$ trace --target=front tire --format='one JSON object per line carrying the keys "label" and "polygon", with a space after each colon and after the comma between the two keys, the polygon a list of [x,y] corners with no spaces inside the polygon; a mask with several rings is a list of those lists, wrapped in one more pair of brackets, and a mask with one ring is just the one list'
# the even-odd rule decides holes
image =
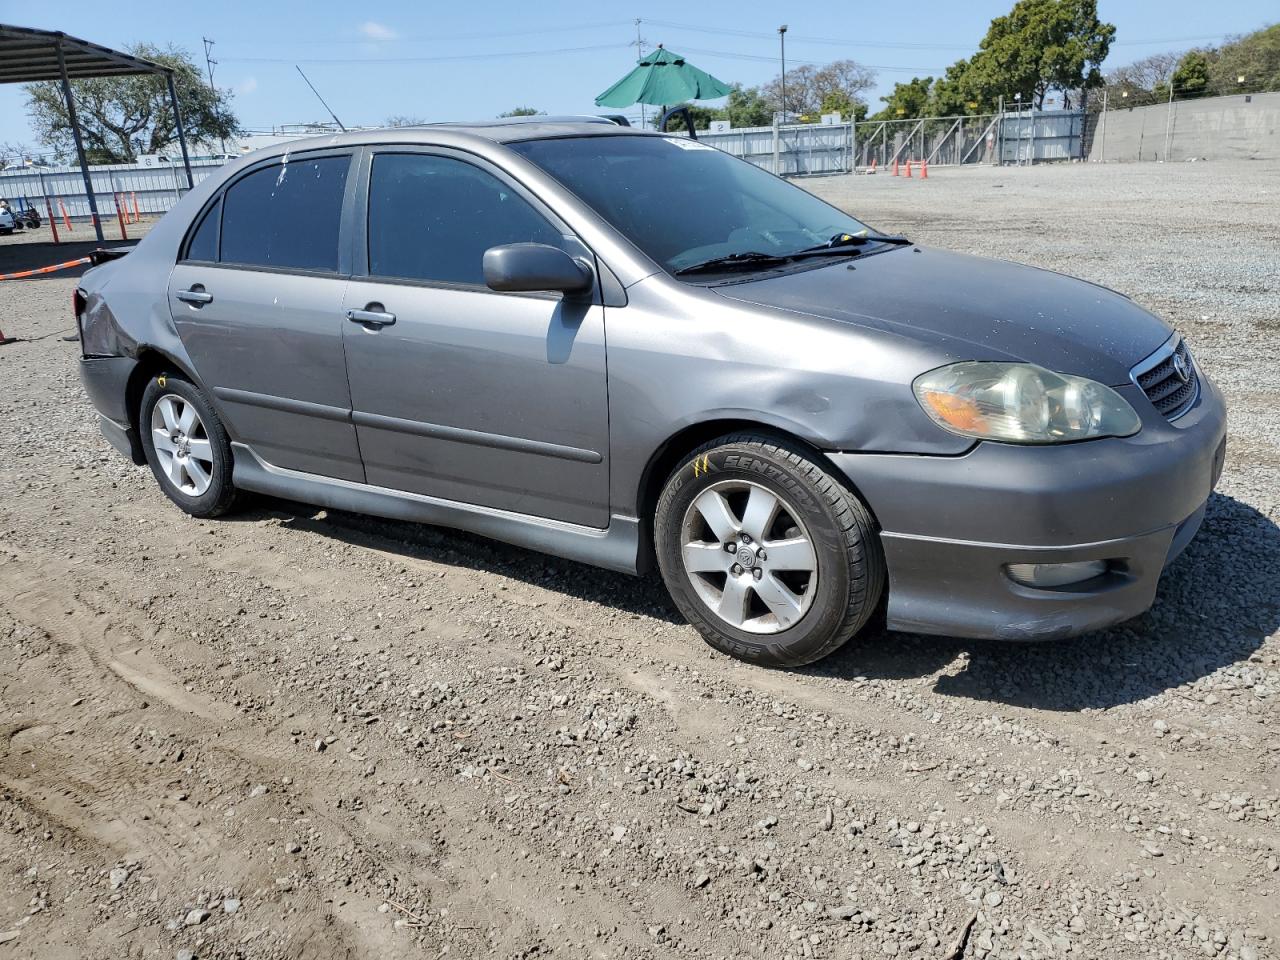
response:
{"label": "front tire", "polygon": [[199,518],[214,518],[230,512],[237,502],[237,492],[232,483],[232,455],[228,435],[207,397],[195,384],[174,373],[161,373],[148,383],[141,400],[138,425],[146,458],[162,491],[185,512]]}
{"label": "front tire", "polygon": [[670,476],[659,499],[654,520],[655,547],[662,576],[675,604],[712,647],[737,658],[760,665],[794,667],[814,662],[834,652],[862,628],[876,611],[884,588],[885,565],[869,512],[841,481],[827,472],[803,446],[780,438],[748,433],[722,437],[698,448]]}

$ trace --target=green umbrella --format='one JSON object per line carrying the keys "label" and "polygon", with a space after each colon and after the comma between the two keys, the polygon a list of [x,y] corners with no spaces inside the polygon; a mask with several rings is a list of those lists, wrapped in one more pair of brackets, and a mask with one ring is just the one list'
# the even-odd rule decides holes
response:
{"label": "green umbrella", "polygon": [[624,108],[639,103],[661,106],[680,103],[689,100],[705,100],[723,97],[731,92],[730,86],[688,63],[685,58],[660,46],[639,60],[637,67],[595,99],[596,106]]}

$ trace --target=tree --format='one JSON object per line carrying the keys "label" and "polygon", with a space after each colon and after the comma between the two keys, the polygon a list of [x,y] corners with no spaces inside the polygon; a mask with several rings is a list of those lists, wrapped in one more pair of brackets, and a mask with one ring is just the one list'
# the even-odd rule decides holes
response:
{"label": "tree", "polygon": [[387,117],[383,126],[395,128],[400,127],[418,126],[427,123],[425,119],[409,115],[398,114]]}
{"label": "tree", "polygon": [[1018,0],[1009,14],[994,19],[978,50],[963,73],[968,90],[983,106],[992,107],[1002,95],[1009,102],[1019,93],[1023,101],[1042,109],[1047,92],[1060,91],[1068,108],[1072,91],[1095,88],[1103,84],[1099,66],[1108,54],[1116,27],[1098,20],[1096,0]]}
{"label": "tree", "polygon": [[[1195,49],[1184,54],[1172,75],[1173,97],[1178,98],[1192,98],[1207,95],[1209,88],[1211,58],[1215,55],[1205,50]],[[1165,84],[1162,99],[1167,99],[1169,95],[1169,86]]]}
{"label": "tree", "polygon": [[[140,154],[161,153],[177,141],[177,128],[164,75],[140,75],[73,80],[71,84],[86,154],[91,163],[130,163]],[[240,129],[231,107],[231,91],[211,89],[188,54],[173,46],[164,49],[148,44],[138,44],[128,49],[133,55],[172,68],[186,136],[190,142],[212,142],[236,136]],[[74,139],[59,81],[43,81],[25,85],[28,113],[39,140],[63,158],[74,154]]]}
{"label": "tree", "polygon": [[[695,129],[704,130],[708,129],[712,120],[724,119],[724,110],[720,108],[712,108],[689,102],[684,102],[668,108],[668,110],[683,108],[688,109],[691,118]],[[668,129],[674,132],[683,131],[688,128],[682,116],[673,114],[668,122]],[[663,116],[663,111],[659,109],[654,112],[652,119],[653,128],[658,129]]]}
{"label": "tree", "polygon": [[1275,24],[1226,43],[1218,50],[1216,59],[1211,63],[1209,86],[1213,94],[1222,95],[1280,90],[1280,24]]}
{"label": "tree", "polygon": [[734,84],[729,94],[722,116],[715,119],[728,119],[733,127],[753,127],[768,126],[772,124],[775,107],[762,93],[759,87],[744,88],[741,84]]}
{"label": "tree", "polygon": [[898,82],[889,95],[880,98],[886,106],[871,118],[877,120],[914,119],[927,116],[931,112],[932,102],[931,92],[934,81],[933,77],[915,78],[906,83]]}
{"label": "tree", "polygon": [[[785,113],[790,121],[804,117],[816,122],[823,109],[824,102],[841,106],[840,113],[857,114],[857,104],[866,102],[863,93],[874,85],[876,76],[874,71],[852,60],[847,59],[834,62],[820,68],[807,64],[802,64],[787,71]],[[762,96],[771,104],[780,105],[782,101],[782,79],[780,75],[764,86]]]}
{"label": "tree", "polygon": [[1129,107],[1145,105],[1167,98],[1169,83],[1181,57],[1176,53],[1166,52],[1145,57],[1131,64],[1116,68],[1107,74],[1104,85],[1112,108],[1122,105]]}
{"label": "tree", "polygon": [[532,116],[545,115],[545,112],[529,106],[519,106],[511,110],[499,114],[498,118],[506,118]]}

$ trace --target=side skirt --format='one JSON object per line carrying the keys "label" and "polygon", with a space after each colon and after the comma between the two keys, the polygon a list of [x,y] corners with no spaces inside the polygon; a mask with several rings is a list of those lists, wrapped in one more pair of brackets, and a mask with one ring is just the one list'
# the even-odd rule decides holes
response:
{"label": "side skirt", "polygon": [[236,488],[334,509],[459,529],[515,545],[623,573],[636,574],[639,551],[640,525],[638,519],[614,515],[607,529],[600,529],[344,480],[323,477],[266,464],[245,444],[231,443],[234,458],[233,479]]}

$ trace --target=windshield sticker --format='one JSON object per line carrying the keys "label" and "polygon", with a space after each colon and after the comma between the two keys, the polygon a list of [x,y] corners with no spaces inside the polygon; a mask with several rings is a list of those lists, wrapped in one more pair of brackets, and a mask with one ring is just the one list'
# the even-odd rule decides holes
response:
{"label": "windshield sticker", "polygon": [[714,148],[691,139],[667,137],[666,141],[686,150],[713,150]]}

